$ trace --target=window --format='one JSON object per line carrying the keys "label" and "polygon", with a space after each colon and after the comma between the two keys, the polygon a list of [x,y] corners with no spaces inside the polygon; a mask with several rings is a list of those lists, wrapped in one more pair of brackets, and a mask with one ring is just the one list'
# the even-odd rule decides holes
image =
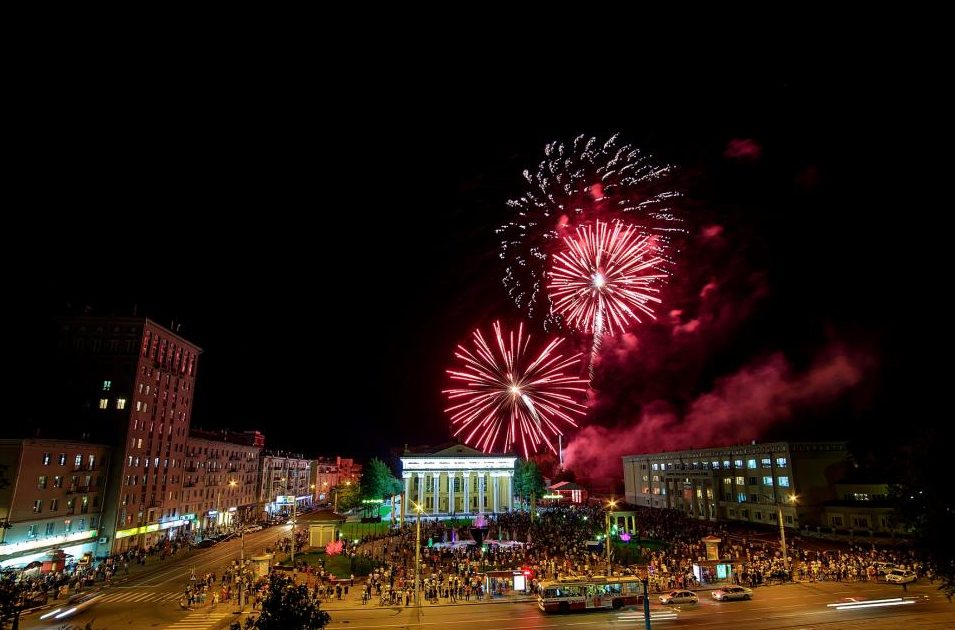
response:
{"label": "window", "polygon": [[104,410],[108,408],[109,401],[108,398],[102,398],[100,399],[99,400],[99,409]]}
{"label": "window", "polygon": [[731,477],[727,477],[723,479],[724,486],[725,485],[732,485],[733,481],[733,478]]}
{"label": "window", "polygon": [[790,487],[790,483],[789,478],[788,476],[779,476],[777,479],[778,486],[783,487]]}
{"label": "window", "polygon": [[755,477],[749,477],[748,480],[749,485],[756,485],[757,483],[757,478]]}
{"label": "window", "polygon": [[745,503],[747,499],[747,497],[746,493],[738,493],[737,496],[737,502],[740,503]]}
{"label": "window", "polygon": [[66,465],[67,457],[66,453],[62,453],[60,454],[59,455],[59,464],[62,466]]}
{"label": "window", "polygon": [[771,476],[764,476],[763,475],[762,480],[763,485],[768,486],[773,486],[773,477]]}
{"label": "window", "polygon": [[50,504],[50,511],[57,511],[58,509],[58,499],[51,499]]}
{"label": "window", "polygon": [[857,501],[867,501],[871,500],[870,494],[866,493],[854,493],[851,495],[851,499]]}
{"label": "window", "polygon": [[73,513],[75,508],[75,499],[71,498],[70,497],[67,501],[67,512],[69,513]]}
{"label": "window", "polygon": [[737,476],[739,477],[736,477],[736,484],[741,486],[746,484],[745,483],[745,478],[741,476]]}
{"label": "window", "polygon": [[36,537],[38,534],[38,526],[37,524],[33,524],[28,527],[27,533],[27,537]]}
{"label": "window", "polygon": [[127,400],[124,398],[117,398],[116,401],[116,408],[117,410],[121,410],[125,409]]}
{"label": "window", "polygon": [[51,461],[51,454],[49,453],[44,453],[42,459],[43,466],[44,465],[50,465]]}
{"label": "window", "polygon": [[652,470],[657,471],[655,470],[659,470],[659,464],[657,463],[653,463],[652,466]]}
{"label": "window", "polygon": [[832,526],[839,528],[843,527],[843,519],[841,515],[833,515],[831,518]]}
{"label": "window", "polygon": [[138,400],[136,402],[136,411],[138,412],[142,410],[142,402]]}
{"label": "window", "polygon": [[62,488],[63,484],[63,477],[58,475],[53,477],[53,487],[56,488]]}
{"label": "window", "polygon": [[65,519],[64,522],[64,531],[69,533],[72,529],[72,521],[69,519]]}
{"label": "window", "polygon": [[102,391],[109,391],[111,387],[111,380],[104,380],[103,383],[102,387]]}
{"label": "window", "polygon": [[869,520],[867,516],[853,516],[851,520],[852,520],[852,526],[859,528],[869,528]]}
{"label": "window", "polygon": [[95,466],[95,455],[89,453],[88,458],[88,469],[93,470]]}
{"label": "window", "polygon": [[761,512],[755,512],[754,517],[755,515],[755,520],[760,521],[764,520],[763,519],[763,513]]}
{"label": "window", "polygon": [[720,468],[720,462],[718,461],[713,461],[712,464],[712,469],[715,470],[719,470]]}
{"label": "window", "polygon": [[756,469],[757,467],[757,463],[755,459],[751,459],[747,460],[747,468],[750,469]]}
{"label": "window", "polygon": [[39,476],[38,481],[38,489],[46,489],[47,485],[47,476],[43,475],[44,476]]}
{"label": "window", "polygon": [[776,463],[777,467],[781,467],[782,468],[787,467],[788,463],[788,459],[784,457],[780,457],[776,459]]}
{"label": "window", "polygon": [[735,466],[735,468],[743,468],[743,460],[737,459],[734,464]]}
{"label": "window", "polygon": [[772,462],[771,458],[766,457],[768,458],[762,458],[761,461],[761,467],[764,468],[771,468],[772,464]]}
{"label": "window", "polygon": [[74,459],[74,467],[78,469],[82,467],[82,454],[77,454]]}
{"label": "window", "polygon": [[36,513],[41,513],[42,511],[42,500],[35,500],[34,503],[33,508],[33,512]]}
{"label": "window", "polygon": [[731,466],[731,462],[728,460],[724,460],[723,463],[723,468],[725,469],[729,469]]}
{"label": "window", "polygon": [[50,522],[46,524],[45,533],[46,536],[50,536],[53,535],[55,527],[55,523],[51,522]]}
{"label": "window", "polygon": [[758,495],[756,494],[750,494],[749,497],[750,502],[758,503]]}

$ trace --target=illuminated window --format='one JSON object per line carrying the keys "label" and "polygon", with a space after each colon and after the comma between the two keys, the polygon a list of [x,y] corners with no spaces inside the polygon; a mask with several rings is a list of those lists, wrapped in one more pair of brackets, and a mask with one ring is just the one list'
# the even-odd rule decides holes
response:
{"label": "illuminated window", "polygon": [[745,478],[741,476],[737,476],[739,477],[736,477],[736,484],[741,486],[746,484],[745,483]]}
{"label": "illuminated window", "polygon": [[734,463],[735,468],[742,468],[743,466],[743,460],[737,459],[739,460],[735,460]]}
{"label": "illuminated window", "polygon": [[39,476],[38,481],[38,488],[41,489],[46,489],[47,485],[47,476],[43,475],[45,476]]}
{"label": "illuminated window", "polygon": [[783,487],[789,487],[790,485],[789,477],[787,476],[779,476],[777,479],[778,486]]}
{"label": "illuminated window", "polygon": [[50,511],[57,511],[58,509],[58,499],[51,499],[50,504]]}
{"label": "illuminated window", "polygon": [[62,476],[54,476],[53,479],[53,487],[56,488],[61,488],[63,484],[63,480]]}
{"label": "illuminated window", "polygon": [[109,402],[107,398],[101,398],[99,401],[99,409],[103,410],[108,408],[108,402]]}
{"label": "illuminated window", "polygon": [[111,380],[104,380],[103,383],[102,387],[102,391],[109,391],[111,388]]}
{"label": "illuminated window", "polygon": [[87,460],[89,469],[92,470],[95,468],[95,455],[91,454],[90,453]]}
{"label": "illuminated window", "polygon": [[723,468],[725,469],[729,469],[731,466],[731,462],[728,460],[724,460],[723,463]]}
{"label": "illuminated window", "polygon": [[732,485],[733,480],[731,477],[727,477],[723,479],[723,483],[726,485]]}
{"label": "illuminated window", "polygon": [[136,448],[142,448],[142,438],[138,438],[136,441]]}
{"label": "illuminated window", "polygon": [[750,469],[756,469],[757,467],[757,463],[755,459],[751,459],[747,460],[747,468]]}
{"label": "illuminated window", "polygon": [[74,467],[78,469],[82,467],[82,454],[77,454],[74,459]]}
{"label": "illuminated window", "polygon": [[116,408],[117,410],[121,410],[125,409],[127,400],[124,398],[117,398],[116,401]]}
{"label": "illuminated window", "polygon": [[764,468],[771,468],[772,464],[772,462],[771,458],[762,458],[761,461],[761,466]]}
{"label": "illuminated window", "polygon": [[747,497],[746,493],[738,493],[737,496],[737,502],[740,503],[744,503],[747,501]]}
{"label": "illuminated window", "polygon": [[788,461],[786,457],[781,457],[776,459],[776,463],[777,467],[785,467],[788,465]]}
{"label": "illuminated window", "polygon": [[62,466],[66,465],[67,456],[66,453],[61,453],[59,456],[59,464]]}
{"label": "illuminated window", "polygon": [[34,503],[33,508],[33,512],[36,513],[41,513],[42,511],[42,500],[35,500]]}
{"label": "illuminated window", "polygon": [[49,465],[51,461],[51,454],[49,453],[44,453],[42,459],[43,465]]}
{"label": "illuminated window", "polygon": [[27,537],[36,537],[38,533],[38,526],[37,524],[33,524],[28,527],[27,533]]}
{"label": "illuminated window", "polygon": [[771,476],[763,476],[762,481],[763,485],[768,486],[772,486],[773,484],[773,477]]}
{"label": "illuminated window", "polygon": [[69,519],[65,519],[64,522],[64,531],[69,533],[72,529],[72,521]]}
{"label": "illuminated window", "polygon": [[712,469],[716,470],[720,469],[720,462],[718,461],[713,461],[712,464]]}
{"label": "illuminated window", "polygon": [[138,400],[136,402],[136,411],[141,411],[142,409],[142,402]]}
{"label": "illuminated window", "polygon": [[871,500],[870,494],[866,493],[853,493],[852,498],[857,501],[867,501]]}

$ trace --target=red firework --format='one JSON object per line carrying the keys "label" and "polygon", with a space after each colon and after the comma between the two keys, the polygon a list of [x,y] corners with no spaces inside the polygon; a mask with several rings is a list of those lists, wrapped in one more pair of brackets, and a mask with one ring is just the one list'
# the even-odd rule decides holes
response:
{"label": "red firework", "polygon": [[641,322],[641,314],[654,319],[651,303],[659,303],[657,283],[667,277],[658,271],[662,260],[659,249],[650,238],[634,227],[615,222],[611,225],[598,220],[594,226],[588,225],[577,228],[575,237],[564,238],[566,249],[555,256],[548,286],[555,309],[571,327],[593,334],[597,343],[604,332],[614,333],[622,330],[633,321]]}
{"label": "red firework", "polygon": [[523,324],[514,332],[505,333],[498,321],[493,325],[494,345],[488,343],[479,329],[472,333],[472,349],[459,344],[455,356],[463,365],[459,370],[447,370],[452,380],[463,385],[459,388],[444,390],[450,401],[461,401],[447,409],[454,436],[464,435],[463,442],[487,452],[508,452],[518,443],[526,457],[544,447],[557,454],[554,437],[563,435],[562,426],[577,427],[575,416],[584,416],[587,407],[577,401],[586,391],[587,381],[564,372],[580,362],[580,355],[565,357],[556,351],[564,339],[553,339],[535,356],[529,351],[531,338],[523,335]]}

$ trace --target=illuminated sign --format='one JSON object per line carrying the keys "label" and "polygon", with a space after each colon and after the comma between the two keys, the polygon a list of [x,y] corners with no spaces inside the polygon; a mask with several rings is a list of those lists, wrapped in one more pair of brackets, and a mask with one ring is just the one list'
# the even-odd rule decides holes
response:
{"label": "illuminated sign", "polygon": [[95,538],[98,534],[98,530],[87,530],[38,539],[5,544],[0,547],[0,556],[7,555],[38,548],[54,545],[58,545]]}
{"label": "illuminated sign", "polygon": [[379,499],[367,499],[360,501],[364,504],[380,504],[384,503],[384,501]]}
{"label": "illuminated sign", "polygon": [[188,520],[184,519],[178,519],[180,520],[171,521],[164,523],[155,523],[135,528],[117,531],[115,535],[117,539],[135,535],[159,531],[186,524]]}
{"label": "illuminated sign", "polygon": [[295,503],[295,495],[277,495],[276,498],[275,503],[281,505],[290,505]]}
{"label": "illuminated sign", "polygon": [[563,498],[561,494],[549,494],[541,496],[544,499],[558,499],[558,500]]}

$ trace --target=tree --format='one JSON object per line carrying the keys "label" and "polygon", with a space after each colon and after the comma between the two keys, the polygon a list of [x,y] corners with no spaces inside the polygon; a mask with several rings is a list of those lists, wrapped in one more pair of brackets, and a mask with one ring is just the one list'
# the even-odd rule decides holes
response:
{"label": "tree", "polygon": [[949,443],[935,428],[922,427],[921,433],[897,463],[896,469],[904,472],[902,482],[891,492],[895,503],[896,516],[916,537],[916,543],[941,582],[939,588],[950,601],[955,595],[955,550],[951,543],[951,536],[955,528],[955,502],[939,481],[947,476],[948,454],[946,450]]}
{"label": "tree", "polygon": [[390,468],[378,458],[372,458],[363,472],[361,487],[361,499],[385,500],[401,492],[402,484],[393,474]]}
{"label": "tree", "polygon": [[545,491],[542,474],[534,461],[526,460],[519,460],[515,466],[514,483],[514,491],[517,496],[529,500],[532,495],[539,498],[543,495]]}
{"label": "tree", "polygon": [[343,484],[341,483],[333,488],[336,498],[336,506],[339,513],[344,512],[353,508],[359,504],[359,486],[347,482]]}
{"label": "tree", "polygon": [[[325,611],[321,610],[318,601],[312,598],[306,585],[296,585],[292,579],[280,573],[271,573],[269,580],[269,589],[261,608],[261,613],[257,619],[247,619],[244,628],[248,630],[315,630],[323,628],[330,622],[330,615]],[[230,630],[242,630],[240,624],[236,622],[230,626]]]}
{"label": "tree", "polygon": [[565,481],[573,483],[577,481],[575,472],[570,469],[561,469],[556,475],[554,479],[554,483]]}

